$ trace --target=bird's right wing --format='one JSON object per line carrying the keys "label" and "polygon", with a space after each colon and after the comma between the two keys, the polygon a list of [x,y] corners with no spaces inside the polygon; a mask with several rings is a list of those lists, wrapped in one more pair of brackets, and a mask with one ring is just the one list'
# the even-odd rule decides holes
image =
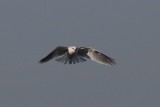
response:
{"label": "bird's right wing", "polygon": [[39,63],[43,63],[47,62],[53,58],[60,56],[66,53],[67,51],[68,53],[68,48],[66,47],[59,46],[56,48],[49,54],[45,57],[40,60]]}

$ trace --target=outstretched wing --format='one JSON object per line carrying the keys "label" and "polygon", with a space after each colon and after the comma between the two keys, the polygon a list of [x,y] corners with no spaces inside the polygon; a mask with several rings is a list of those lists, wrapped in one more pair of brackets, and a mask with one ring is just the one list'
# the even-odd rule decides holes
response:
{"label": "outstretched wing", "polygon": [[87,54],[90,58],[92,60],[97,62],[98,63],[107,65],[111,65],[116,64],[115,59],[111,58],[104,54],[94,49],[90,48]]}
{"label": "outstretched wing", "polygon": [[45,57],[40,60],[39,63],[43,63],[47,62],[53,58],[56,57],[60,56],[66,53],[67,51],[68,53],[68,48],[66,47],[59,46],[56,48],[49,54]]}
{"label": "outstretched wing", "polygon": [[109,57],[106,55],[105,55],[102,53],[96,50],[91,48],[87,48],[81,47],[80,49],[79,47],[78,54],[78,55],[83,57],[91,59],[92,61],[96,61],[98,63],[107,65],[111,65],[116,64],[116,63],[114,59]]}

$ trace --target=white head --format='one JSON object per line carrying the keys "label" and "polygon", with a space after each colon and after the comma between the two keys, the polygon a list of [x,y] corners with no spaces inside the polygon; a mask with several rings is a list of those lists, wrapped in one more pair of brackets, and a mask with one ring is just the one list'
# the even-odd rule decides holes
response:
{"label": "white head", "polygon": [[68,47],[68,51],[70,55],[71,54],[75,53],[76,47],[75,46],[72,46]]}

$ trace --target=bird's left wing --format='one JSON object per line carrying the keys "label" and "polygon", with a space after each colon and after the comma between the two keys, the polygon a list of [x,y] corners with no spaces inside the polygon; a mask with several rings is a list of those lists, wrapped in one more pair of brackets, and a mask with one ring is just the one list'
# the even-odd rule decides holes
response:
{"label": "bird's left wing", "polygon": [[90,48],[89,49],[87,55],[89,56],[91,60],[96,61],[98,63],[107,65],[111,65],[116,64],[115,59],[112,58],[94,49]]}
{"label": "bird's left wing", "polygon": [[111,65],[116,64],[115,60],[114,59],[109,57],[106,55],[105,55],[102,53],[92,48],[88,48],[82,47],[78,49],[78,54],[79,56],[87,58],[93,61],[96,61],[98,63],[107,65]]}
{"label": "bird's left wing", "polygon": [[43,63],[47,62],[53,58],[60,56],[66,53],[67,51],[68,53],[68,48],[66,47],[59,46],[56,48],[49,54],[45,57],[40,60],[39,63]]}

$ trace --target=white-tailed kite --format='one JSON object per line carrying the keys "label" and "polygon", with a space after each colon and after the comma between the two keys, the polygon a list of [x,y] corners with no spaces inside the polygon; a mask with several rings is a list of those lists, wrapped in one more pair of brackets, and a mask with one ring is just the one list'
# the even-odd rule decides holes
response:
{"label": "white-tailed kite", "polygon": [[52,59],[53,58],[55,58],[55,60],[62,63],[67,64],[67,63],[72,64],[72,63],[75,64],[77,63],[86,61],[86,59],[91,59],[89,60],[96,61],[98,63],[107,65],[111,65],[116,64],[115,60],[114,59],[109,57],[106,55],[105,55],[97,50],[93,49],[94,48],[90,48],[82,47],[78,48],[74,46],[67,47],[59,46],[56,48],[49,54],[38,62],[40,63],[44,63]]}

